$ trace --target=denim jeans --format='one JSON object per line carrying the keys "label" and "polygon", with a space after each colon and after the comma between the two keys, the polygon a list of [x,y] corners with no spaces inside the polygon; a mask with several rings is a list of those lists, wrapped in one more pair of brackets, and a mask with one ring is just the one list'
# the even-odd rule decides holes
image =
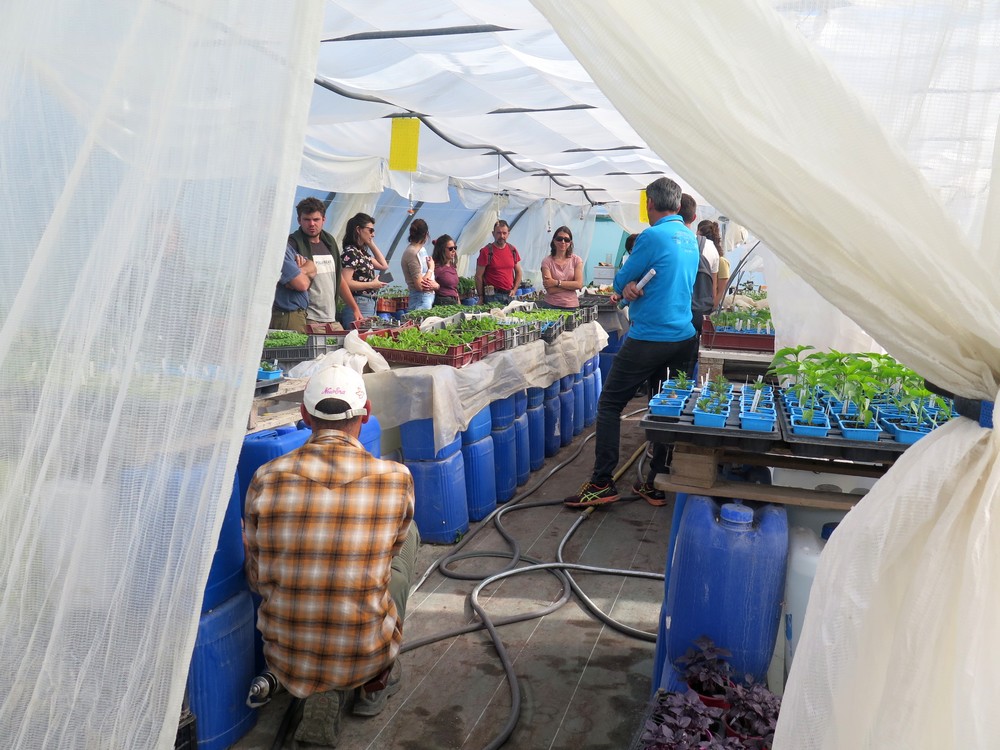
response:
{"label": "denim jeans", "polygon": [[[635,395],[640,385],[647,383],[654,387],[668,366],[673,373],[687,366],[697,353],[698,337],[694,336],[681,342],[656,342],[627,338],[615,357],[610,371],[604,384],[598,405],[596,422],[595,463],[591,481],[602,484],[611,481],[619,460],[621,414],[627,404]],[[654,443],[649,475],[651,477],[665,469],[667,449],[663,443]]]}
{"label": "denim jeans", "polygon": [[[374,317],[376,313],[376,301],[374,297],[360,295],[355,297],[355,301],[364,319]],[[355,317],[352,309],[346,305],[339,311],[338,320],[345,330],[351,330]]]}
{"label": "denim jeans", "polygon": [[434,292],[430,291],[422,292],[409,290],[409,304],[406,312],[411,312],[416,310],[429,309],[433,306]]}
{"label": "denim jeans", "polygon": [[492,294],[488,295],[485,295],[485,304],[494,303],[503,303],[504,305],[508,304],[512,300],[511,295],[507,294]]}

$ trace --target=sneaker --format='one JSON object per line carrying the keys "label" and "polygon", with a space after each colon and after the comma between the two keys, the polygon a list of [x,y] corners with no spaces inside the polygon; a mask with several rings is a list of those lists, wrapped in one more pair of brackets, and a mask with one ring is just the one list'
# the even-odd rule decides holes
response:
{"label": "sneaker", "polygon": [[667,501],[664,491],[657,489],[650,482],[634,483],[632,487],[633,492],[643,498],[649,504],[656,507],[667,505]]}
{"label": "sneaker", "polygon": [[387,685],[384,689],[368,693],[363,686],[358,688],[352,712],[355,716],[372,717],[378,715],[386,707],[387,699],[398,692],[401,687],[401,663],[397,660],[393,663]]}
{"label": "sneaker", "polygon": [[600,505],[612,503],[618,500],[620,496],[613,482],[598,484],[588,481],[582,485],[578,494],[567,497],[563,500],[564,506],[577,508]]}
{"label": "sneaker", "polygon": [[302,715],[294,736],[296,748],[307,749],[336,747],[341,731],[342,713],[351,691],[331,690],[314,694],[305,699],[302,711]]}

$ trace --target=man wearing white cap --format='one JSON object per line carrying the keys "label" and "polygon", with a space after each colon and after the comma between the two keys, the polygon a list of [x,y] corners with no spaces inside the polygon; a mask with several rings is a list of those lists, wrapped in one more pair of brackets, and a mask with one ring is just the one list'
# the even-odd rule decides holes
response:
{"label": "man wearing white cap", "polygon": [[307,444],[258,468],[248,490],[245,510],[246,566],[249,583],[262,597],[258,620],[268,667],[293,695],[306,699],[302,719],[295,736],[300,748],[335,746],[340,733],[341,713],[354,695],[353,714],[373,717],[385,707],[387,697],[400,689],[400,670],[396,657],[400,649],[407,596],[412,582],[419,537],[413,520],[414,498],[412,477],[403,465],[373,458],[357,439],[371,411],[362,376],[349,367],[333,366],[313,375],[306,387],[300,414],[314,432]]}

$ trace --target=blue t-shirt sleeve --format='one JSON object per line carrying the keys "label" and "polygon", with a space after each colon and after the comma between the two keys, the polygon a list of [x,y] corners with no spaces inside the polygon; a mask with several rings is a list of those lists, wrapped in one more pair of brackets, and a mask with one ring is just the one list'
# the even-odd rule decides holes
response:
{"label": "blue t-shirt sleeve", "polygon": [[296,260],[296,251],[290,246],[286,246],[286,249],[281,271],[281,275],[278,283],[285,286],[298,276],[301,272]]}

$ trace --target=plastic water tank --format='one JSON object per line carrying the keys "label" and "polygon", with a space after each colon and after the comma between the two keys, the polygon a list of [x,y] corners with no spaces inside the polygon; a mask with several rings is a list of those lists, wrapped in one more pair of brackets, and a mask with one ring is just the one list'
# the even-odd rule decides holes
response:
{"label": "plastic water tank", "polygon": [[532,472],[537,471],[544,465],[545,453],[545,417],[543,405],[529,407],[526,414],[528,420],[529,436],[529,467]]}
{"label": "plastic water tank", "polygon": [[373,415],[369,415],[368,420],[361,425],[359,440],[368,452],[375,458],[381,458],[381,428],[378,419]]}
{"label": "plastic water tank", "polygon": [[516,461],[516,478],[517,486],[522,486],[527,482],[531,472],[530,463],[530,440],[528,418],[526,413],[514,418]]}
{"label": "plastic water tank", "polygon": [[456,435],[452,441],[446,444],[438,451],[434,451],[434,430],[433,419],[424,419],[414,420],[401,424],[399,428],[404,460],[409,461],[438,460],[452,456],[459,452],[462,442],[460,435]]}
{"label": "plastic water tank", "polygon": [[561,427],[560,436],[560,443],[563,447],[569,445],[574,435],[575,403],[575,396],[572,387],[568,390],[561,391],[559,396],[560,404],[560,423]]}
{"label": "plastic water tank", "polygon": [[527,407],[528,409],[541,406],[545,396],[545,389],[538,387],[527,388]]}
{"label": "plastic water tank", "polygon": [[557,379],[543,389],[543,399],[557,398],[561,388],[561,380],[557,378]]}
{"label": "plastic water tank", "polygon": [[513,395],[493,401],[490,405],[492,420],[492,426],[493,430],[503,429],[513,424],[515,416],[515,396]]}
{"label": "plastic water tank", "polygon": [[599,368],[601,375],[601,379],[602,383],[607,381],[608,375],[612,367],[616,353],[610,354],[603,352],[599,356]]}
{"label": "plastic water tank", "polygon": [[791,528],[789,534],[788,566],[785,586],[784,629],[785,642],[784,659],[785,674],[787,678],[801,633],[810,592],[822,551],[830,535],[837,524],[829,523],[824,526],[822,536],[818,536],[812,529],[800,526]]}
{"label": "plastic water tank", "polygon": [[557,454],[561,446],[561,402],[557,392],[556,396],[551,398],[547,397],[543,402],[544,426],[544,454],[547,458]]}
{"label": "plastic water tank", "polygon": [[574,401],[573,436],[579,435],[584,429],[585,415],[585,389],[582,375],[577,374],[578,379],[574,379],[573,390]]}
{"label": "plastic water tank", "polygon": [[468,513],[470,521],[478,521],[484,518],[496,508],[497,502],[495,467],[495,454],[492,436],[488,435],[477,441],[462,446]]}
{"label": "plastic water tank", "polygon": [[[664,609],[667,645],[664,672],[702,635],[708,635],[716,644],[732,651],[731,663],[736,674],[750,674],[757,680],[763,680],[774,651],[781,613],[788,549],[788,529],[784,506],[765,505],[755,510],[738,502],[726,503],[720,507],[711,497],[689,496],[679,525],[666,593]],[[657,660],[664,657],[658,643]]]}
{"label": "plastic water tank", "polygon": [[244,561],[245,557],[242,536],[242,505],[239,492],[239,472],[234,477],[232,490],[227,506],[206,586],[202,606],[202,613],[213,609],[245,589]]}
{"label": "plastic water tank", "polygon": [[528,407],[526,390],[516,391],[513,395],[514,401],[514,414],[516,418],[525,414]]}
{"label": "plastic water tank", "polygon": [[513,498],[516,490],[517,476],[516,436],[513,424],[501,429],[493,429],[492,434],[495,453],[495,470],[497,497],[498,502],[506,502]]}
{"label": "plastic water tank", "polygon": [[595,404],[599,404],[600,398],[603,388],[604,375],[601,368],[597,367],[594,371],[595,383]]}
{"label": "plastic water tank", "polygon": [[573,385],[574,379],[574,375],[570,374],[560,378],[560,392],[565,392],[571,390]]}
{"label": "plastic water tank", "polygon": [[469,518],[463,455],[460,450],[440,460],[412,461],[408,460],[404,462],[413,476],[415,500],[414,518],[422,540],[432,543],[450,544],[456,542],[469,529]]}
{"label": "plastic water tank", "polygon": [[196,732],[199,750],[223,750],[234,743],[254,726],[257,715],[245,704],[248,687],[255,674],[254,651],[254,608],[248,591],[243,591],[201,616],[188,677],[188,692],[191,710],[196,715]]}
{"label": "plastic water tank", "polygon": [[596,407],[597,403],[596,390],[596,376],[592,370],[584,376],[583,384],[584,388],[584,427],[592,426],[596,420]]}
{"label": "plastic water tank", "polygon": [[241,516],[245,503],[246,493],[255,472],[262,465],[303,445],[311,435],[311,431],[307,428],[290,425],[270,430],[265,430],[248,434],[244,438],[237,469],[240,484]]}
{"label": "plastic water tank", "polygon": [[492,418],[490,406],[486,406],[475,415],[471,419],[466,429],[461,434],[462,443],[467,445],[481,440],[489,436],[492,429]]}

